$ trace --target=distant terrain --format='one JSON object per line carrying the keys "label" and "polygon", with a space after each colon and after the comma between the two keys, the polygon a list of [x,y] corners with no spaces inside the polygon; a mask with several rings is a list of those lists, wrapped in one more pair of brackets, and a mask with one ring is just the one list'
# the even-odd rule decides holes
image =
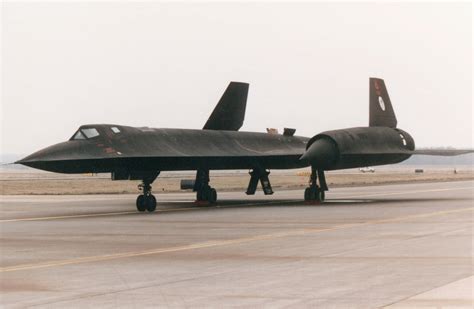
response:
{"label": "distant terrain", "polygon": [[465,155],[445,157],[437,156],[419,155],[413,156],[406,161],[399,163],[405,165],[442,165],[463,166],[472,165],[474,161],[474,153],[465,154]]}
{"label": "distant terrain", "polygon": [[[12,170],[3,170],[0,174],[0,195],[25,195],[100,194],[139,194],[137,187],[140,181],[110,181],[110,174],[68,175],[31,170],[14,169]],[[431,167],[423,169],[423,173],[415,173],[414,169],[398,166],[394,168],[376,168],[374,173],[363,173],[358,170],[348,170],[327,172],[327,180],[329,187],[358,186],[397,183],[445,181],[474,180],[474,173],[470,166],[453,169],[452,167]],[[211,184],[219,191],[236,191],[245,192],[249,181],[248,171],[211,171]],[[308,184],[310,169],[305,169],[285,171],[272,170],[270,180],[275,191],[287,189],[304,189]],[[153,184],[154,193],[167,192],[179,192],[181,179],[194,179],[195,172],[163,172]]]}

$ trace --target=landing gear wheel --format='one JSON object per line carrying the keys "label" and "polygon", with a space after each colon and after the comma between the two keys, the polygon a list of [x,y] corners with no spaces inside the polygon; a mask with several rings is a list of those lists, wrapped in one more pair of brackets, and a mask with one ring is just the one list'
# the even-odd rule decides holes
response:
{"label": "landing gear wheel", "polygon": [[201,203],[207,203],[212,204],[216,203],[217,199],[217,194],[216,190],[209,185],[209,170],[204,168],[197,170],[196,178],[193,190],[196,191],[196,202]]}
{"label": "landing gear wheel", "polygon": [[206,188],[201,189],[203,190],[198,190],[196,194],[196,200],[199,202],[207,202],[211,204],[212,204],[216,203],[217,199],[217,192],[214,188],[208,187]]}
{"label": "landing gear wheel", "polygon": [[139,195],[136,200],[136,205],[137,209],[139,212],[143,212],[147,209],[145,201],[147,201],[146,200],[144,195]]}
{"label": "landing gear wheel", "polygon": [[158,170],[153,172],[147,172],[143,174],[143,178],[142,182],[138,186],[138,190],[142,191],[140,195],[136,198],[136,205],[138,212],[142,212],[146,211],[151,212],[155,211],[157,205],[155,196],[152,193],[152,188],[151,184],[158,176],[160,172]]}
{"label": "landing gear wheel", "polygon": [[318,200],[319,192],[320,192],[318,188],[312,188],[314,187],[310,188],[310,197],[312,201]]}
{"label": "landing gear wheel", "polygon": [[216,203],[217,199],[217,191],[213,188],[211,188],[208,193],[208,199],[209,203],[213,204]]}
{"label": "landing gear wheel", "polygon": [[[305,201],[313,201],[321,203],[325,202],[325,192],[328,188],[325,177],[324,170],[319,170],[313,166],[311,168],[311,173],[309,181],[309,186],[305,190],[304,197]],[[319,183],[317,182],[319,177]]]}
{"label": "landing gear wheel", "polygon": [[319,192],[318,188],[313,187],[309,187],[305,189],[304,197],[305,201],[312,201],[316,200],[319,195],[320,190]]}
{"label": "landing gear wheel", "polygon": [[322,203],[325,201],[325,192],[321,190],[320,192],[319,190],[318,201]]}
{"label": "landing gear wheel", "polygon": [[148,195],[146,199],[146,210],[149,212],[154,212],[156,210],[156,206],[157,204],[156,199],[154,195]]}
{"label": "landing gear wheel", "polygon": [[325,198],[325,192],[319,188],[317,187],[309,187],[305,189],[304,198],[305,201],[311,201],[324,202]]}
{"label": "landing gear wheel", "polygon": [[304,192],[304,199],[305,201],[309,201],[310,199],[310,188],[306,188]]}
{"label": "landing gear wheel", "polygon": [[196,192],[196,199],[199,203],[200,202],[208,201],[208,198],[209,194],[207,189],[203,189]]}

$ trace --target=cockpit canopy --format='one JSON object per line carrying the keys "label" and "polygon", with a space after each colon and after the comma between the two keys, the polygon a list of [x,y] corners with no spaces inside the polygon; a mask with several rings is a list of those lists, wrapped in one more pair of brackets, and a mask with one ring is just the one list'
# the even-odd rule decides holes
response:
{"label": "cockpit canopy", "polygon": [[[88,127],[80,127],[71,138],[70,140],[85,140],[94,138],[100,136],[101,134],[100,132],[105,130],[106,129],[101,127],[103,126],[99,126],[101,131],[99,131],[96,127],[90,126],[91,127],[87,126]],[[107,129],[111,131],[113,134],[117,134],[121,132],[121,130],[116,126],[111,126],[107,128]]]}
{"label": "cockpit canopy", "polygon": [[95,137],[100,135],[96,128],[85,128],[83,129],[81,129],[75,134],[74,139],[87,139]]}

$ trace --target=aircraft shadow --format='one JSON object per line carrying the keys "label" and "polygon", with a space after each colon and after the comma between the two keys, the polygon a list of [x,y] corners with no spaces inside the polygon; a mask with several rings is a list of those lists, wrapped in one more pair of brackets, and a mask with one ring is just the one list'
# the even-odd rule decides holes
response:
{"label": "aircraft shadow", "polygon": [[222,200],[214,205],[206,205],[189,202],[178,201],[162,202],[158,202],[157,211],[173,212],[173,210],[180,211],[184,209],[191,211],[208,210],[214,210],[235,209],[239,208],[243,209],[284,207],[335,207],[342,206],[361,207],[376,204],[385,205],[402,204],[405,206],[409,206],[415,203],[446,202],[459,201],[464,201],[471,200],[468,198],[405,198],[387,199],[379,198],[375,199],[359,198],[337,198],[335,199],[327,199],[324,203],[308,202],[301,200]]}
{"label": "aircraft shadow", "polygon": [[[120,212],[114,211],[109,213],[100,211],[100,207],[97,208],[97,213],[86,213],[64,214],[66,213],[51,214],[44,219],[61,219],[84,217],[82,219],[89,219],[93,217],[119,217],[123,218],[140,215],[148,216],[153,215],[163,216],[167,214],[175,214],[181,212],[212,211],[223,211],[240,209],[248,211],[256,210],[260,208],[300,208],[298,207],[321,209],[321,208],[348,207],[365,207],[371,205],[377,205],[381,207],[392,205],[401,205],[404,207],[410,207],[415,203],[447,202],[460,201],[471,201],[470,198],[394,198],[387,199],[379,198],[375,199],[357,198],[352,199],[346,198],[337,198],[333,199],[329,199],[322,203],[306,202],[302,200],[288,199],[279,199],[265,200],[261,199],[249,200],[240,200],[236,199],[220,200],[216,205],[204,205],[189,201],[164,201],[158,202],[156,212],[152,213],[144,212],[133,212],[133,204],[121,205],[128,209],[120,208],[126,212]],[[15,220],[14,218],[4,220]],[[18,218],[20,222],[23,218]],[[58,218],[54,218],[54,216],[59,216]],[[293,210],[298,211],[298,209]]]}

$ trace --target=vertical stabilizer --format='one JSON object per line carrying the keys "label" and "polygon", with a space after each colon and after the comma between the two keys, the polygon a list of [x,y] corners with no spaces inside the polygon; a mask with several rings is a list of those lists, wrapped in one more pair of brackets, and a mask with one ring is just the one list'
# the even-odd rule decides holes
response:
{"label": "vertical stabilizer", "polygon": [[390,127],[395,128],[397,125],[397,121],[389,96],[383,79],[375,78],[370,78],[369,97],[370,101],[369,118],[369,126],[377,126]]}
{"label": "vertical stabilizer", "polygon": [[225,91],[211,115],[205,125],[203,129],[208,130],[221,130],[238,131],[241,127],[244,121],[249,84],[238,82],[231,82]]}

